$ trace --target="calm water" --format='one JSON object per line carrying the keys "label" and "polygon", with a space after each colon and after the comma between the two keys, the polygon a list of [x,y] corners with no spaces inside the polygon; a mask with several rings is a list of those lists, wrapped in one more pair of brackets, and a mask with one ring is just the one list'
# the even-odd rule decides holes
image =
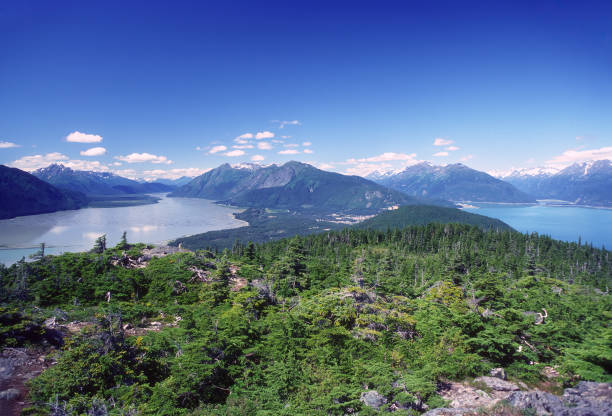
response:
{"label": "calm water", "polygon": [[6,220],[0,220],[0,262],[10,264],[37,251],[41,242],[45,242],[47,254],[83,251],[91,249],[96,238],[103,234],[107,234],[107,245],[113,246],[120,240],[123,230],[127,232],[128,242],[161,243],[182,236],[200,233],[208,231],[239,227],[247,224],[243,221],[237,220],[232,215],[237,209],[217,205],[207,200],[191,198],[163,198],[156,204],[129,207],[107,208],[91,208],[20,217]]}
{"label": "calm water", "polygon": [[472,208],[464,209],[467,211],[499,219],[521,232],[535,232],[548,235],[556,239],[568,241],[577,241],[580,236],[583,242],[592,242],[594,246],[600,248],[603,244],[608,249],[612,248],[612,209],[597,209],[578,207],[558,207],[538,205],[530,206],[483,205],[476,209]]}

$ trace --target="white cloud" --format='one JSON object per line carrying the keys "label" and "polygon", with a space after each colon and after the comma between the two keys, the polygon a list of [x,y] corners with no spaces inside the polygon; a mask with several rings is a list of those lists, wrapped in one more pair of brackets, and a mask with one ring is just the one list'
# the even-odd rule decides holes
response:
{"label": "white cloud", "polygon": [[452,144],[453,142],[453,140],[443,139],[445,138],[435,138],[434,142],[434,146],[448,146]]}
{"label": "white cloud", "polygon": [[351,159],[347,160],[347,163],[352,164],[358,163],[373,162],[398,161],[411,161],[415,160],[416,153],[409,154],[401,153],[387,152],[376,156],[365,158],[355,159]]}
{"label": "white cloud", "polygon": [[468,161],[472,159],[473,159],[474,156],[471,154],[466,156],[465,156],[460,159],[460,160],[466,162],[464,161]]}
{"label": "white cloud", "polygon": [[114,162],[110,165],[115,166],[122,166],[122,163],[120,162]]}
{"label": "white cloud", "polygon": [[262,155],[254,155],[251,157],[251,161],[257,162],[262,161],[266,158]]}
{"label": "white cloud", "polygon": [[1,141],[0,139],[0,149],[20,147],[20,146],[12,142],[5,141]]}
{"label": "white cloud", "polygon": [[82,160],[69,160],[61,163],[65,166],[70,168],[74,170],[95,171],[107,171],[110,169],[105,165],[98,161]]}
{"label": "white cloud", "polygon": [[271,150],[273,147],[270,143],[266,142],[261,142],[257,143],[257,148],[261,150]]}
{"label": "white cloud", "polygon": [[283,146],[288,148],[292,148],[299,147],[299,144],[291,143],[287,143],[289,144],[284,144]]}
{"label": "white cloud", "polygon": [[309,141],[306,141],[302,143],[302,146],[307,147],[312,145],[313,144]]}
{"label": "white cloud", "polygon": [[53,152],[43,155],[39,155],[25,156],[10,163],[9,166],[15,167],[27,171],[32,171],[49,166],[51,164],[56,163],[60,163],[67,167],[75,170],[98,171],[109,171],[108,166],[105,165],[98,161],[84,160],[71,160],[65,155],[58,152]]}
{"label": "white cloud", "polygon": [[84,151],[80,151],[80,155],[83,156],[100,156],[105,154],[107,150],[103,147],[94,147]]}
{"label": "white cloud", "polygon": [[15,167],[27,171],[32,171],[41,168],[45,167],[51,164],[68,160],[68,156],[65,155],[58,152],[54,152],[43,155],[39,155],[25,156],[21,158],[10,163],[9,166]]}
{"label": "white cloud", "polygon": [[297,120],[286,121],[276,120],[272,120],[274,121],[272,122],[279,123],[279,128],[281,129],[288,125],[301,125],[301,123]]}
{"label": "white cloud", "polygon": [[234,140],[235,141],[239,143],[246,142],[245,139],[251,139],[254,137],[252,133],[246,133],[236,137]]}
{"label": "white cloud", "polygon": [[66,142],[85,143],[99,143],[104,139],[99,135],[90,134],[79,132],[80,131],[75,131],[66,136]]}
{"label": "white cloud", "polygon": [[275,136],[274,133],[273,133],[269,131],[264,131],[262,132],[258,132],[255,137],[257,140],[266,139],[270,139],[274,137]]}
{"label": "white cloud", "polygon": [[166,170],[159,169],[151,170],[147,170],[143,171],[142,175],[144,179],[150,181],[161,178],[168,179],[177,179],[184,176],[191,177],[198,176],[206,172],[211,169],[191,168],[176,168],[172,169]]}
{"label": "white cloud", "polygon": [[307,154],[311,154],[315,152],[314,151],[310,149],[304,149],[303,152]]}
{"label": "white cloud", "polygon": [[224,153],[225,156],[234,157],[236,157],[244,155],[246,153],[242,150],[234,150],[232,151],[231,151]]}
{"label": "white cloud", "polygon": [[329,170],[335,168],[335,166],[334,165],[329,163],[322,162],[317,164],[316,163],[316,167],[323,170]]}
{"label": "white cloud", "polygon": [[450,147],[446,147],[445,150],[450,151],[456,151],[460,149],[459,147],[455,146],[448,146]]}
{"label": "white cloud", "polygon": [[156,164],[169,164],[174,163],[165,156],[159,156],[148,153],[132,153],[125,156],[115,156],[115,159],[128,163],[141,163],[148,162]]}
{"label": "white cloud", "polygon": [[272,139],[271,142],[279,144],[282,143],[284,143],[283,140]]}
{"label": "white cloud", "polygon": [[612,146],[604,147],[598,149],[580,150],[568,150],[548,161],[547,163],[556,167],[564,167],[574,163],[587,161],[591,160],[612,159]]}
{"label": "white cloud", "polygon": [[232,147],[236,149],[250,149],[254,148],[254,146],[250,144],[244,144],[240,145],[233,145]]}
{"label": "white cloud", "polygon": [[132,180],[138,179],[138,175],[135,169],[123,169],[121,170],[113,170],[112,173],[130,179],[134,179]]}
{"label": "white cloud", "polygon": [[196,146],[195,150],[197,151],[201,151],[203,149],[199,146]]}
{"label": "white cloud", "polygon": [[441,151],[443,152],[438,152],[432,155],[435,157],[444,157],[449,155],[449,153],[445,151]]}
{"label": "white cloud", "polygon": [[381,163],[359,163],[347,169],[344,173],[350,175],[367,176],[367,175],[376,171],[383,172],[390,170],[394,167],[392,164],[385,162]]}
{"label": "white cloud", "polygon": [[208,154],[213,154],[227,150],[227,147],[223,145],[216,145],[218,146],[213,146],[208,152]]}
{"label": "white cloud", "polygon": [[290,155],[297,154],[301,153],[297,150],[293,149],[286,149],[288,150],[283,150],[278,152],[278,154],[285,155]]}

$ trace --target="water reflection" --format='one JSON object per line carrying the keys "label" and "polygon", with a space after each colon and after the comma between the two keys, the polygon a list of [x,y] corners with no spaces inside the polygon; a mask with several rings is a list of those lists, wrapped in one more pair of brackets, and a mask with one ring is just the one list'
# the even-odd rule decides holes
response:
{"label": "water reflection", "polygon": [[7,264],[17,261],[23,256],[37,250],[41,242],[46,242],[47,253],[54,254],[70,251],[82,251],[91,249],[96,238],[106,233],[108,246],[116,245],[125,230],[130,242],[160,243],[182,236],[214,230],[245,226],[245,222],[237,220],[232,215],[237,209],[217,205],[207,200],[187,198],[163,198],[157,204],[129,207],[105,208],[91,208],[22,217],[6,220],[0,220],[0,262]]}

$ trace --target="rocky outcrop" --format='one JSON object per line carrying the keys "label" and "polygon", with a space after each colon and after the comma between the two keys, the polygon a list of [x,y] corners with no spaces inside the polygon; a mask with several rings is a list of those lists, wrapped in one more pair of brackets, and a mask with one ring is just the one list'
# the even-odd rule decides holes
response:
{"label": "rocky outcrop", "polygon": [[364,403],[365,405],[369,407],[377,410],[387,402],[387,400],[384,396],[380,394],[375,390],[369,390],[362,393],[360,397],[360,401]]}
{"label": "rocky outcrop", "polygon": [[445,399],[450,401],[450,407],[434,409],[424,414],[424,416],[440,416],[477,415],[479,409],[490,408],[505,399],[506,403],[520,411],[541,416],[612,416],[612,383],[581,382],[574,388],[567,388],[562,396],[556,396],[550,393],[537,390],[527,391],[520,391],[514,383],[491,377],[480,377],[473,381],[483,384],[492,391],[488,393],[464,383],[447,383],[439,393]]}
{"label": "rocky outcrop", "polygon": [[450,383],[445,383],[439,393],[444,399],[450,401],[450,406],[454,409],[461,409],[487,407],[494,405],[499,399],[494,398],[492,395],[478,388],[471,386],[466,383],[448,382]]}
{"label": "rocky outcrop", "polygon": [[582,381],[574,388],[565,389],[563,396],[559,397],[551,394],[539,391],[521,392],[515,392],[508,397],[507,402],[514,407],[524,410],[529,410],[538,415],[573,416],[612,416],[612,383],[604,383],[586,382]]}
{"label": "rocky outcrop", "polygon": [[474,383],[482,383],[488,388],[496,392],[500,392],[517,391],[521,389],[515,384],[511,382],[496,377],[482,376],[474,379]]}
{"label": "rocky outcrop", "polygon": [[495,368],[491,370],[490,369],[489,376],[492,377],[498,378],[503,380],[507,380],[507,376],[506,371],[502,368]]}

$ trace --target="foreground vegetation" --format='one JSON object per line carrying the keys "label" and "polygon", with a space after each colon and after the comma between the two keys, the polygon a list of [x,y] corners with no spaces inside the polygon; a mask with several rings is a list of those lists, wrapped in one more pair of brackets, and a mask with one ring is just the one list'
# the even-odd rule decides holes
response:
{"label": "foreground vegetation", "polygon": [[349,229],[255,245],[235,245],[231,250],[186,252],[159,258],[142,258],[143,245],[128,246],[125,242],[110,250],[98,245],[95,252],[43,257],[32,263],[21,262],[0,270],[2,304],[0,341],[5,347],[48,342],[42,320],[54,315],[59,322],[86,321],[82,333],[66,338],[56,355],[57,363],[31,382],[32,407],[25,414],[48,414],[52,412],[171,415],[340,415],[357,412],[361,415],[378,413],[359,400],[363,392],[374,389],[388,400],[379,410],[401,403],[399,414],[416,414],[445,403],[436,393],[437,382],[480,375],[495,367],[505,367],[510,377],[531,384],[539,383],[544,366],[555,365],[566,386],[581,380],[612,381],[612,303],[606,289],[612,282],[612,260],[608,251],[512,231],[484,230],[471,225],[431,225],[384,231]]}

